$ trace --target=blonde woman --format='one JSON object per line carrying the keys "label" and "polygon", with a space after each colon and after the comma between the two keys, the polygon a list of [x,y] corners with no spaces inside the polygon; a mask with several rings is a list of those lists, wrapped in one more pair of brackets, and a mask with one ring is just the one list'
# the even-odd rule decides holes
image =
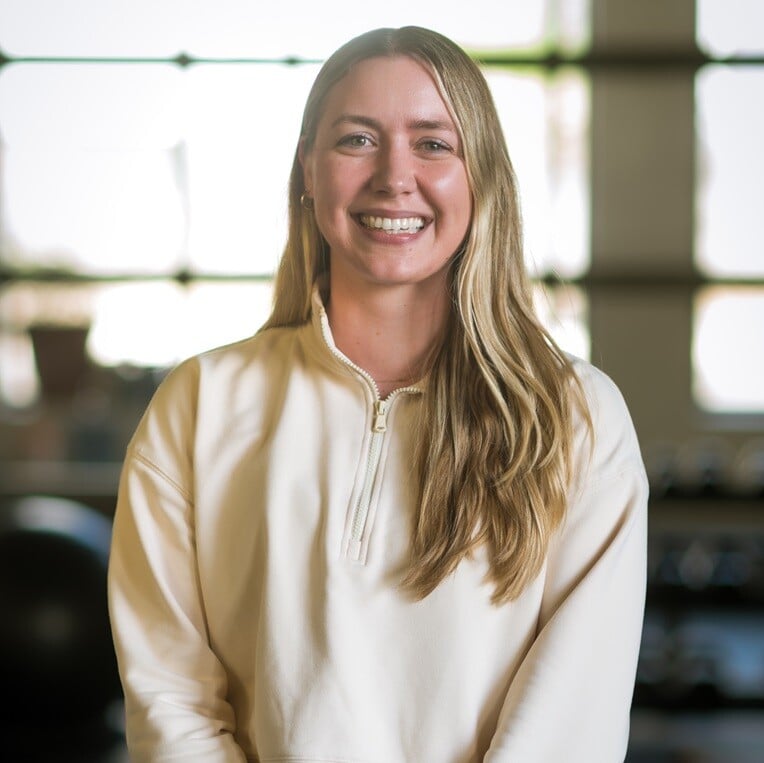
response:
{"label": "blonde woman", "polygon": [[456,45],[432,31],[411,27],[370,32],[344,45],[322,67],[308,100],[291,178],[289,238],[278,274],[274,309],[266,326],[251,339],[192,358],[173,371],[159,388],[128,449],[117,508],[110,571],[110,608],[126,701],[128,741],[134,761],[270,761],[368,763],[613,763],[624,758],[644,602],[646,481],[634,430],[618,390],[600,371],[560,352],[534,316],[524,265],[515,179],[490,94],[478,68]]}

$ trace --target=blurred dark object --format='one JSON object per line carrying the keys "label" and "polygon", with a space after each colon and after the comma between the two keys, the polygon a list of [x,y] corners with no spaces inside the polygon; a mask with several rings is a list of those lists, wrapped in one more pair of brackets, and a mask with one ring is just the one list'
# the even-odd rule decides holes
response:
{"label": "blurred dark object", "polygon": [[[689,606],[703,609],[711,605],[733,608],[739,611],[757,610],[764,613],[764,533],[750,531],[743,527],[736,531],[730,528],[707,533],[672,530],[655,531],[650,538],[648,577],[651,603],[670,606]],[[716,516],[724,518],[721,506]]]}
{"label": "blurred dark object", "polygon": [[651,607],[648,611],[643,633],[635,699],[637,705],[677,712],[691,710],[764,709],[764,612],[743,612],[725,609],[683,610]]}
{"label": "blurred dark object", "polygon": [[39,325],[29,328],[43,396],[50,399],[70,398],[78,389],[89,368],[89,363],[86,352],[86,343],[89,331],[89,327],[73,327]]}
{"label": "blurred dark object", "polygon": [[644,455],[653,499],[718,499],[726,501],[764,499],[764,438],[753,437],[745,441],[738,447],[733,447],[720,437],[704,437],[693,439],[679,445],[664,443],[658,443],[646,448]]}
{"label": "blurred dark object", "polygon": [[695,459],[696,451],[690,461],[709,466],[696,472],[704,477],[694,491],[687,480],[681,490],[651,495],[647,605],[635,694],[635,707],[658,709],[668,713],[764,710],[764,531],[761,524],[764,503],[759,496],[761,489],[755,468],[747,471],[743,489],[739,483],[705,479],[712,474],[721,474],[719,458]]}
{"label": "blurred dark object", "polygon": [[6,737],[11,730],[65,727],[72,735],[77,727],[97,727],[111,705],[121,697],[111,639],[106,602],[106,569],[112,525],[107,518],[85,505],[59,498],[33,496],[22,498],[0,506],[0,680],[5,700],[0,725]]}

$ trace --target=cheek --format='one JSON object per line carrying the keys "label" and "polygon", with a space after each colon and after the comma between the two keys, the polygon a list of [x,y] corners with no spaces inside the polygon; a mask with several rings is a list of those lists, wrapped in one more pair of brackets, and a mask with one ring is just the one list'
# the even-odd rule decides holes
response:
{"label": "cheek", "polygon": [[465,200],[469,200],[470,194],[466,174],[463,167],[459,166],[445,172],[433,173],[430,179],[430,185],[449,206],[463,205]]}
{"label": "cheek", "polygon": [[471,220],[472,198],[467,179],[466,173],[463,167],[459,167],[448,173],[434,179],[431,186],[436,196],[438,204],[444,211],[448,211],[452,218],[453,223],[467,229]]}
{"label": "cheek", "polygon": [[342,163],[327,161],[315,167],[316,186],[315,190],[316,202],[322,206],[330,214],[338,212],[343,207],[348,205],[354,197],[358,183],[354,173],[349,171]]}
{"label": "cheek", "polygon": [[314,212],[317,225],[321,233],[330,246],[340,246],[346,243],[350,234],[350,227],[352,223],[348,216],[347,209],[349,200],[352,196],[349,190],[336,175],[328,174],[326,169],[318,170],[317,178],[332,178],[332,180],[323,183],[319,180],[315,189],[314,204]]}

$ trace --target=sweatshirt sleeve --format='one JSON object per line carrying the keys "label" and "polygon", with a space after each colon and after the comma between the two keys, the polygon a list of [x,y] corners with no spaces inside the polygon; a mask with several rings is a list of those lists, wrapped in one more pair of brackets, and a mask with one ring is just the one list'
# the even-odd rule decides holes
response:
{"label": "sweatshirt sleeve", "polygon": [[226,700],[227,687],[225,671],[209,645],[196,561],[192,476],[196,367],[190,363],[177,369],[162,383],[129,445],[120,483],[109,566],[109,607],[114,641],[125,697],[127,741],[132,761],[136,763],[192,762],[229,763],[246,759],[234,740],[235,721],[231,706]]}
{"label": "sweatshirt sleeve", "polygon": [[577,465],[578,479],[574,479],[566,519],[550,544],[537,636],[509,688],[485,763],[546,763],[559,760],[568,763],[618,763],[624,760],[628,743],[630,710],[644,613],[646,574],[647,482],[634,429],[620,393],[605,375],[591,368],[583,380],[593,420],[593,449],[589,456],[585,447],[577,448],[583,455]]}

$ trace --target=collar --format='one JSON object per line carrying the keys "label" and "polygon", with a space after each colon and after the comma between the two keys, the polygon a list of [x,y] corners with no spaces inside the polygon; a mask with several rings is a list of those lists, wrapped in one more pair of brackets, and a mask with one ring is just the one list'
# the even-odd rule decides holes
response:
{"label": "collar", "polygon": [[[318,281],[313,287],[311,302],[312,307],[310,321],[314,335],[319,338],[319,345],[328,352],[328,358],[334,370],[342,370],[355,376],[360,376],[369,386],[376,398],[380,398],[378,387],[370,374],[351,360],[336,346],[329,322],[323,294],[329,291]],[[395,390],[391,395],[403,391],[419,393],[423,392],[425,377],[411,385]],[[327,358],[327,353],[322,353],[323,358]]]}

